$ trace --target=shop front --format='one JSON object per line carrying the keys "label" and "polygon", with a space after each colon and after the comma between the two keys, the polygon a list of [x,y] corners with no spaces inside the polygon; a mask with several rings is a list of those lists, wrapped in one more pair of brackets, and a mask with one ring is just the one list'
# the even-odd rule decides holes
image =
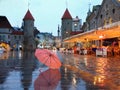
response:
{"label": "shop front", "polygon": [[97,29],[92,30],[79,34],[69,37],[63,40],[65,44],[65,42],[69,43],[67,44],[77,42],[81,42],[83,46],[84,47],[86,43],[89,43],[89,47],[92,47],[93,45],[97,47],[95,48],[100,48],[104,46],[104,47],[113,46],[113,44],[116,48],[116,45],[119,49],[120,47],[120,22],[115,22],[117,23],[110,24],[103,27],[100,27]]}

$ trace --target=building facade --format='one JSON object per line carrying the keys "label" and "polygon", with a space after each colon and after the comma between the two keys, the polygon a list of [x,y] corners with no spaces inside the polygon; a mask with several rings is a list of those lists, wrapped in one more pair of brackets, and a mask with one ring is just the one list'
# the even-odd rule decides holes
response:
{"label": "building facade", "polygon": [[89,31],[97,28],[97,15],[99,10],[101,6],[99,5],[95,5],[97,6],[93,6],[92,12],[89,12],[91,13],[87,16],[85,24],[86,25],[86,29],[83,30],[85,31]]}
{"label": "building facade", "polygon": [[7,49],[9,48],[5,47],[6,45],[9,45],[10,48],[8,49],[12,48],[10,49],[18,50],[20,45],[21,48],[23,46],[22,42],[23,44],[23,30],[22,29],[17,27],[16,29],[16,27],[12,27],[8,20],[6,16],[0,16],[0,44],[4,43],[5,44],[6,44],[4,47]]}
{"label": "building facade", "polygon": [[100,5],[93,6],[93,9],[91,13],[86,18],[86,23],[85,21],[82,27],[82,29],[85,31],[83,32],[89,31],[93,29],[98,29],[100,27],[105,27],[103,26],[107,25],[120,21],[120,1],[118,0],[103,0],[102,4]]}
{"label": "building facade", "polygon": [[11,41],[10,46],[13,50],[23,50],[23,44],[24,38],[23,37],[24,33],[22,28],[17,27],[13,27],[13,32],[12,30],[11,36],[10,43]]}
{"label": "building facade", "polygon": [[[113,24],[120,21],[120,1],[118,0],[103,0],[102,4],[100,5],[98,5],[94,6],[92,11],[90,15],[90,16],[87,17],[86,20],[87,25],[86,26],[87,28],[83,30],[85,31],[89,31],[95,29],[93,30],[105,29],[107,27],[112,27],[112,23]],[[102,33],[97,33],[97,32],[96,30],[96,34],[100,35],[98,36],[103,36],[103,40],[104,39],[101,45],[100,45],[101,41],[92,41],[92,44],[94,44],[98,46],[100,46],[107,42],[107,43],[111,44],[115,41],[119,41],[116,39],[120,37],[114,37],[114,39],[112,38],[105,38],[105,34],[101,32]]]}
{"label": "building facade", "polygon": [[0,16],[0,42],[4,42],[10,44],[11,44],[10,39],[11,41],[11,36],[12,30],[13,30],[11,25],[8,20],[5,16]]}
{"label": "building facade", "polygon": [[116,22],[120,21],[120,0],[103,0],[102,5],[101,3],[101,8],[99,10],[97,17],[97,27],[102,27],[102,26],[110,24]]}

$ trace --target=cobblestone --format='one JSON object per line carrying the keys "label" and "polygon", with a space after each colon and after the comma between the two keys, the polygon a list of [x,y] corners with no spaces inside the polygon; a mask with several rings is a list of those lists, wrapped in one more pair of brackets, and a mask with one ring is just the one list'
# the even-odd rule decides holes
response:
{"label": "cobblestone", "polygon": [[[85,55],[80,55],[68,54],[68,55],[58,52],[57,54],[63,64],[61,68],[60,67],[61,78],[59,82],[54,90],[120,90],[120,61],[118,57],[114,58],[113,57],[109,58],[105,58]],[[42,70],[42,72],[46,71],[48,68],[44,65],[39,62],[38,61],[34,56],[34,53],[28,53],[25,55],[22,54],[24,53],[16,52],[12,52],[8,54],[7,53],[8,56],[5,54],[4,58],[0,59],[0,66],[1,70],[0,71],[0,90],[34,90],[34,83],[36,79],[39,75],[41,73],[40,70]]]}
{"label": "cobblestone", "polygon": [[[84,80],[88,82],[89,81],[95,85],[98,86],[96,85],[100,86],[98,85],[103,85],[105,90],[120,90],[120,77],[119,79],[120,75],[120,62],[119,57],[98,57],[86,55],[77,55],[67,54],[69,55],[62,54],[64,58],[64,65],[66,66],[73,71],[77,72],[76,73],[80,74],[80,77],[84,79]],[[74,55],[75,59],[73,61],[73,57]],[[69,57],[69,61],[68,59]]]}

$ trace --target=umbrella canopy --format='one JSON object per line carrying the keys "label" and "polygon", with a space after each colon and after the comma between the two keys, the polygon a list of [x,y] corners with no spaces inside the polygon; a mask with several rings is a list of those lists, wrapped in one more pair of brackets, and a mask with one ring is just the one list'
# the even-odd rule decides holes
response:
{"label": "umbrella canopy", "polygon": [[57,69],[49,69],[45,71],[39,74],[39,75],[35,81],[34,84],[34,90],[55,90],[57,85],[58,85],[60,78],[61,80],[61,75],[59,70]]}
{"label": "umbrella canopy", "polygon": [[49,50],[45,49],[36,49],[35,54],[35,55],[40,62],[44,64],[50,68],[55,69],[57,69],[61,67],[61,63],[59,59],[56,54]]}

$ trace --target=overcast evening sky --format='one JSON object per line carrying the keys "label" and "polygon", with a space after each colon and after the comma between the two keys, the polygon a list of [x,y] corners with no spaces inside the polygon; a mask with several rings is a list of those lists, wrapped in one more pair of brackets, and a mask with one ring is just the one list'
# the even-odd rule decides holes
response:
{"label": "overcast evening sky", "polygon": [[[90,9],[92,10],[93,5],[101,5],[102,1],[103,0],[0,0],[0,14],[1,16],[5,16],[7,17],[9,21],[12,26],[17,26],[21,27],[23,19],[28,9],[28,7],[33,16],[35,20],[35,27],[37,27],[40,31],[41,32],[49,32],[54,34],[52,35],[57,35],[58,23],[61,27],[61,18],[63,15],[67,7],[72,17],[75,18],[77,15],[81,20],[82,18],[82,22],[84,22],[86,18],[89,7],[89,1],[91,4]],[[28,4],[29,3],[31,4]]]}

